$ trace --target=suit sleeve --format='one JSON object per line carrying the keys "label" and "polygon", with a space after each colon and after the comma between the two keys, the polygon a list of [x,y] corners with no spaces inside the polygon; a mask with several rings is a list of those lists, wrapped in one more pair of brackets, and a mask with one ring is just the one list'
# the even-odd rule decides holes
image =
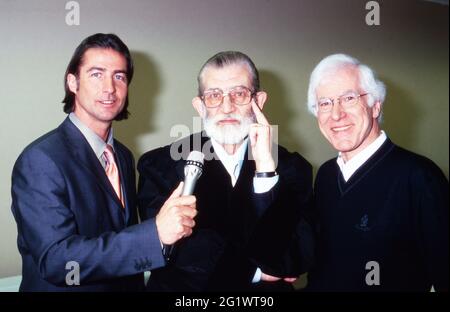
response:
{"label": "suit sleeve", "polygon": [[249,246],[250,257],[263,272],[274,276],[287,277],[297,276],[307,271],[312,266],[314,250],[314,237],[310,217],[312,210],[312,168],[309,163],[296,153],[280,158],[277,170],[280,177],[279,181],[269,192],[258,194],[253,194],[253,202],[259,218],[251,237]]}
{"label": "suit sleeve", "polygon": [[[67,186],[68,179],[53,160],[44,152],[37,149],[29,149],[20,156],[14,167],[12,177],[12,209],[18,226],[19,238],[18,243],[22,253],[29,253],[34,260],[42,278],[53,284],[60,286],[66,286],[66,264],[71,261],[76,261],[80,266],[80,285],[112,278],[136,274],[164,265],[154,220],[149,220],[140,224],[128,227],[119,232],[106,232],[99,235],[79,235],[78,224],[82,219],[71,209],[70,196],[69,192],[73,190]],[[77,197],[85,194],[76,194]],[[93,210],[100,207],[92,207]]]}
{"label": "suit sleeve", "polygon": [[143,221],[155,217],[159,210],[170,195],[173,190],[181,180],[177,177],[170,173],[174,171],[175,162],[166,162],[167,159],[171,160],[170,155],[161,156],[166,150],[162,149],[158,149],[143,155],[138,164],[139,179],[138,182],[138,203],[139,213]]}

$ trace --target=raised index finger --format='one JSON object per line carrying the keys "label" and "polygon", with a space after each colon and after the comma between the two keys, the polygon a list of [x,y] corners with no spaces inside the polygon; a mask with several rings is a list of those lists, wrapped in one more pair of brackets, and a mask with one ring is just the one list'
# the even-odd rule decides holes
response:
{"label": "raised index finger", "polygon": [[264,125],[269,125],[269,124],[268,120],[267,120],[257,104],[253,101],[251,103],[253,111],[256,117],[257,123]]}

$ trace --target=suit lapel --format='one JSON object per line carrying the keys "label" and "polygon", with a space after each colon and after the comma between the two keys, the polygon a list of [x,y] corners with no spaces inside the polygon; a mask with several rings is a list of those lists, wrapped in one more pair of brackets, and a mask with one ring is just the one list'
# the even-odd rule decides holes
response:
{"label": "suit lapel", "polygon": [[107,206],[112,217],[112,221],[117,228],[123,228],[124,224],[124,221],[122,209],[122,205],[106,175],[105,171],[101,165],[94,152],[83,135],[75,125],[71,122],[69,118],[65,118],[67,119],[62,123],[60,127],[65,137],[70,150],[73,155],[75,160],[81,164],[84,169],[94,178],[109,197],[111,204]]}
{"label": "suit lapel", "polygon": [[[213,172],[219,177],[216,182],[219,183],[225,182],[227,189],[232,188],[231,177],[215,152],[210,140],[203,132],[201,132],[202,144],[202,150],[205,150],[205,153],[211,153],[212,157],[208,158],[211,160],[205,160],[204,168],[204,172],[208,173]],[[235,190],[241,182],[247,185],[248,181],[252,181],[251,177],[254,175],[255,170],[255,166],[254,161],[250,160],[254,158],[252,158],[250,149],[247,145],[247,149],[245,153],[240,173],[235,185]],[[183,167],[185,162],[177,164],[177,170],[180,175],[184,178]]]}
{"label": "suit lapel", "polygon": [[240,173],[235,185],[235,189],[240,188],[241,184],[247,185],[249,181],[253,181],[253,177],[255,173],[256,168],[255,167],[255,162],[249,159],[249,151],[250,149],[247,145],[247,150],[245,153]]}
{"label": "suit lapel", "polygon": [[[207,137],[204,131],[194,134],[188,138],[186,138],[189,142],[183,141],[185,140],[180,141],[181,145],[178,150],[181,154],[181,159],[176,162],[175,169],[179,177],[183,182],[185,176],[184,172],[184,168],[185,164],[190,152],[194,150],[200,151],[205,154],[204,166],[207,166],[209,161],[216,159],[219,159],[215,153],[210,141],[209,137]],[[183,149],[183,144],[188,144],[189,150]]]}
{"label": "suit lapel", "polygon": [[129,181],[127,177],[130,177],[130,174],[127,169],[128,169],[126,165],[126,160],[121,150],[118,146],[117,144],[114,145],[118,148],[115,148],[116,154],[116,160],[118,167],[120,176],[120,180],[122,185],[122,194],[125,206],[124,208],[125,216],[125,224],[128,224],[128,221],[130,217],[130,209],[132,209],[133,208],[129,206],[130,202],[128,196],[130,188],[130,183],[134,183],[133,181]]}
{"label": "suit lapel", "polygon": [[184,179],[185,174],[184,173],[184,167],[186,162],[187,161],[183,159],[183,160],[177,162],[176,165],[176,171],[179,178],[180,176],[180,180],[183,181]]}

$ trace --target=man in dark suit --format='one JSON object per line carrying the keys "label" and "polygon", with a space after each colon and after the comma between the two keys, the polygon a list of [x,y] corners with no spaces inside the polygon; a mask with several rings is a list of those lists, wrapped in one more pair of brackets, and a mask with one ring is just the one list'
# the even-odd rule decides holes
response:
{"label": "man in dark suit", "polygon": [[65,73],[65,87],[66,91],[64,111],[69,115],[59,127],[36,140],[25,149],[16,161],[12,175],[12,210],[18,226],[18,247],[23,260],[21,291],[132,291],[144,288],[143,272],[163,266],[165,262],[161,250],[162,243],[173,243],[181,237],[190,235],[194,224],[192,219],[196,213],[194,196],[180,197],[180,186],[162,206],[160,214],[139,224],[136,207],[134,159],[130,151],[113,137],[112,121],[126,119],[128,102],[127,93],[133,74],[133,63],[127,46],[114,34],[96,34],[87,38],[77,47]]}
{"label": "man in dark suit", "polygon": [[138,163],[139,178],[138,205],[143,219],[150,219],[157,213],[163,200],[174,186],[184,179],[183,169],[187,155],[193,150],[200,150],[206,155],[203,173],[196,186],[194,193],[199,213],[196,219],[196,227],[192,235],[176,244],[171,260],[167,267],[153,270],[147,287],[150,291],[283,290],[292,289],[291,282],[302,272],[306,271],[311,262],[312,248],[311,231],[306,217],[310,203],[312,188],[312,169],[309,163],[297,153],[291,153],[282,147],[272,144],[272,128],[261,111],[267,99],[267,94],[259,88],[259,78],[257,69],[249,57],[243,53],[230,51],[216,54],[204,64],[198,76],[199,90],[192,103],[204,122],[204,132],[194,134],[170,145],[145,153]]}

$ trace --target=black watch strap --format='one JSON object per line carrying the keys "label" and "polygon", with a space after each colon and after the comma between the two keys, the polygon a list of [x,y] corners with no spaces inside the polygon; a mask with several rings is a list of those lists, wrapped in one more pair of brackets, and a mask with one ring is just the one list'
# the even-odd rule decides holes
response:
{"label": "black watch strap", "polygon": [[273,171],[269,172],[255,172],[255,177],[260,178],[265,178],[274,177],[278,175],[276,171]]}

